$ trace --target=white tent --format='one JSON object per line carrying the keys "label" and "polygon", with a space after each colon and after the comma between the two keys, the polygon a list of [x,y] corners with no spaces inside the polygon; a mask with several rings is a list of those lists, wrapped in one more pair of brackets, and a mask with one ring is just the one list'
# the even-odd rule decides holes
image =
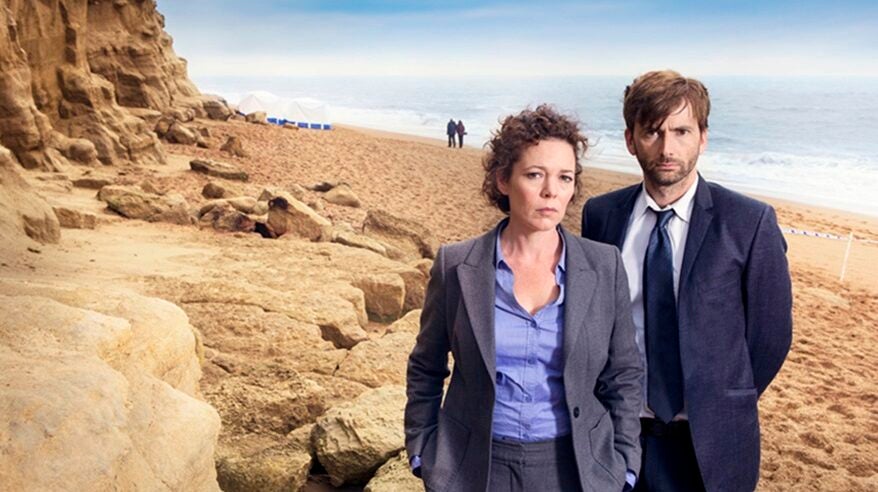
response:
{"label": "white tent", "polygon": [[238,111],[245,114],[257,111],[263,111],[267,114],[269,122],[278,124],[291,123],[303,128],[322,129],[331,129],[331,125],[326,104],[318,100],[310,98],[285,98],[263,91],[254,91],[246,94],[238,104]]}

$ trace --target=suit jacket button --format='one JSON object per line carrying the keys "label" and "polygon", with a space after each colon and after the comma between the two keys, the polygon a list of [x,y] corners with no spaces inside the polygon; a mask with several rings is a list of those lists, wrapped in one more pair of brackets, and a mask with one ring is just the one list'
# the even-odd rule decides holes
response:
{"label": "suit jacket button", "polygon": [[579,407],[574,407],[573,412],[573,414],[574,418],[578,418],[580,413]]}

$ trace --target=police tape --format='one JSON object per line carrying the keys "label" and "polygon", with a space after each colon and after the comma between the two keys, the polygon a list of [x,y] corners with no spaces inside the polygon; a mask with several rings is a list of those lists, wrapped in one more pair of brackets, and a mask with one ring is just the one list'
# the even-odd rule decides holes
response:
{"label": "police tape", "polygon": [[853,241],[871,244],[878,244],[878,241],[864,238],[858,238],[852,235],[848,236],[841,236],[829,233],[804,230],[792,228],[780,227],[781,232],[785,234],[801,235],[804,236],[821,238],[834,240]]}

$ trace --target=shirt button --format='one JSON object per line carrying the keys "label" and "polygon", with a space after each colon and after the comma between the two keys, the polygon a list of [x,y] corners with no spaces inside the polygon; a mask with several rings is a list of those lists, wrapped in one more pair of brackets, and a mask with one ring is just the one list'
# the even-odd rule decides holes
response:
{"label": "shirt button", "polygon": [[580,413],[580,410],[578,406],[573,408],[573,414],[574,418],[578,418]]}

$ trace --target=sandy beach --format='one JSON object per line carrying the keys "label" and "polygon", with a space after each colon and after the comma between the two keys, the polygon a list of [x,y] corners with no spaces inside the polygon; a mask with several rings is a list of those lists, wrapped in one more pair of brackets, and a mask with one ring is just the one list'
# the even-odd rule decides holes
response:
{"label": "sandy beach", "polygon": [[[786,364],[761,401],[763,448],[760,490],[878,490],[878,358],[878,280],[874,274],[878,255],[878,243],[852,242],[844,282],[839,279],[847,241],[786,234],[794,288],[794,344]],[[415,220],[429,229],[443,243],[474,236],[493,226],[501,217],[480,197],[482,150],[476,148],[448,149],[442,141],[340,126],[331,131],[292,131],[278,127],[235,122],[200,121],[210,129],[212,149],[166,144],[170,164],[121,168],[116,182],[139,183],[148,180],[161,190],[179,192],[194,204],[204,200],[199,193],[209,178],[187,170],[190,157],[206,157],[233,163],[250,173],[250,182],[241,186],[244,191],[256,195],[264,184],[285,187],[329,180],[348,183],[363,203],[360,209],[326,203],[322,214],[335,223],[346,222],[360,229],[367,210],[380,209]],[[50,182],[32,174],[28,179],[52,202],[90,207],[104,218],[96,231],[65,230],[60,244],[43,246],[40,254],[23,253],[2,263],[0,275],[23,279],[45,275],[81,282],[122,282],[135,288],[144,284],[144,278],[165,275],[192,280],[210,276],[205,265],[222,264],[224,248],[268,240],[165,224],[151,224],[114,217],[87,191],[54,190]],[[878,218],[772,199],[782,227],[846,236],[851,230],[857,238],[878,241]],[[583,196],[572,205],[564,225],[578,234],[582,202],[588,198],[638,181],[637,177],[587,167],[583,175]],[[250,157],[230,157],[216,149],[229,135],[240,137]]]}

